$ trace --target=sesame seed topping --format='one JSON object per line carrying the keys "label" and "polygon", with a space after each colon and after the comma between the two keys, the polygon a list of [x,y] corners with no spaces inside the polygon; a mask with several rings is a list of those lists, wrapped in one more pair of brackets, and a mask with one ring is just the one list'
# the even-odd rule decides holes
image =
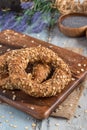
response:
{"label": "sesame seed topping", "polygon": [[1,45],[0,45],[1,48],[3,46]]}

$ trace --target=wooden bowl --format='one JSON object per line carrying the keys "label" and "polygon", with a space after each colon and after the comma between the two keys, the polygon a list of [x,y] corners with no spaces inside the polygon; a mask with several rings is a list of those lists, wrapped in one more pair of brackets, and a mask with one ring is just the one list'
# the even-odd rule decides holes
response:
{"label": "wooden bowl", "polygon": [[87,25],[82,26],[78,27],[70,27],[67,25],[68,26],[63,25],[63,20],[64,20],[68,17],[73,17],[71,16],[75,17],[74,16],[78,18],[78,16],[85,17],[87,18],[87,14],[83,13],[75,13],[71,14],[68,14],[60,16],[58,22],[58,26],[61,32],[66,35],[72,37],[79,37],[85,35],[87,35],[87,31],[86,33],[87,29]]}

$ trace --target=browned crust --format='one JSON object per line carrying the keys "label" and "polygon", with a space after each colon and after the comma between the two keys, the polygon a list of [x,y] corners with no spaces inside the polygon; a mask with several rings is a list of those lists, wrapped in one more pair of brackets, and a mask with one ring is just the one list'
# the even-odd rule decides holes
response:
{"label": "browned crust", "polygon": [[[55,53],[51,50],[47,48],[38,46],[40,47],[34,47],[22,49],[16,50],[11,51],[5,54],[4,57],[6,57],[6,60],[5,60],[8,66],[9,76],[8,82],[2,86],[5,88],[9,88],[12,89],[16,88],[20,89],[31,96],[38,97],[48,97],[56,95],[56,94],[61,92],[70,81],[71,79],[71,73],[69,68],[67,64]],[[45,65],[51,65],[55,70],[52,77],[49,79],[41,83],[38,83],[36,79],[36,81],[32,79],[32,77],[31,73],[27,74],[25,71],[26,67],[27,67],[28,63],[34,63],[39,61]]]}

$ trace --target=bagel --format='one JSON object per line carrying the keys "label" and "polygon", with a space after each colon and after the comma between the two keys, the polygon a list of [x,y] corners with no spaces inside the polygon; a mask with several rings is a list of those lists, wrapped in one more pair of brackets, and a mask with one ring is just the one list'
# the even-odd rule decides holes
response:
{"label": "bagel", "polygon": [[[6,83],[1,87],[5,88],[10,89],[15,89],[15,88],[19,89],[23,91],[27,94],[31,96],[38,97],[48,97],[56,95],[56,94],[61,92],[71,80],[71,72],[67,64],[54,52],[50,49],[43,47],[39,46],[41,47],[34,47],[21,49],[15,50],[8,52],[3,56],[6,57],[5,62],[2,68],[4,68],[5,63],[7,63],[9,76],[8,77]],[[38,80],[38,76],[40,77],[38,73],[40,71],[41,73],[41,70],[38,69],[41,68],[41,66],[47,67],[47,74],[45,70],[45,75],[47,76],[41,76],[45,78],[42,79],[42,78]],[[33,66],[33,71],[29,73],[26,72],[26,67],[27,69],[28,64],[33,64],[31,65],[37,64],[37,67]],[[48,76],[52,69],[52,71],[53,71],[50,77]],[[40,67],[38,68],[38,63]]]}

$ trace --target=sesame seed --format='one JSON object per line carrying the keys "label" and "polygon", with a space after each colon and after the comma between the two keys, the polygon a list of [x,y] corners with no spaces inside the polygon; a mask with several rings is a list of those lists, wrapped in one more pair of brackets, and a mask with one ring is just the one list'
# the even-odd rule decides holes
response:
{"label": "sesame seed", "polygon": [[82,67],[81,71],[84,72],[84,69]]}
{"label": "sesame seed", "polygon": [[78,75],[80,72],[81,71],[77,71]]}
{"label": "sesame seed", "polygon": [[71,108],[73,105],[74,104],[70,104]]}
{"label": "sesame seed", "polygon": [[16,95],[13,95],[12,100],[15,100],[16,99]]}
{"label": "sesame seed", "polygon": [[86,67],[87,65],[85,64],[82,66]]}
{"label": "sesame seed", "polygon": [[29,107],[33,110],[34,110],[34,107]]}
{"label": "sesame seed", "polygon": [[4,93],[6,93],[6,90],[1,91]]}
{"label": "sesame seed", "polygon": [[3,116],[0,116],[1,118],[5,118],[4,114]]}
{"label": "sesame seed", "polygon": [[14,33],[14,35],[18,35],[18,33]]}
{"label": "sesame seed", "polygon": [[12,91],[12,95],[13,94],[16,92]]}
{"label": "sesame seed", "polygon": [[4,121],[8,123],[10,121],[6,120]]}
{"label": "sesame seed", "polygon": [[82,64],[78,63],[78,66],[81,67],[81,65]]}
{"label": "sesame seed", "polygon": [[49,48],[50,48],[54,47],[50,45]]}
{"label": "sesame seed", "polygon": [[13,127],[13,124],[9,124],[9,126]]}
{"label": "sesame seed", "polygon": [[38,47],[41,47],[41,44],[39,44]]}
{"label": "sesame seed", "polygon": [[72,81],[75,81],[75,78],[72,78]]}
{"label": "sesame seed", "polygon": [[9,49],[11,48],[7,49],[7,52],[11,50]]}
{"label": "sesame seed", "polygon": [[9,112],[9,114],[12,114],[12,112]]}
{"label": "sesame seed", "polygon": [[25,35],[24,33],[23,37],[27,36]]}
{"label": "sesame seed", "polygon": [[59,126],[58,122],[57,124],[56,122],[55,126]]}
{"label": "sesame seed", "polygon": [[27,126],[24,128],[27,130],[30,128]]}
{"label": "sesame seed", "polygon": [[17,128],[17,125],[13,125],[13,128]]}
{"label": "sesame seed", "polygon": [[49,43],[51,40],[50,36],[48,39]]}
{"label": "sesame seed", "polygon": [[36,127],[36,124],[34,123],[32,123],[32,127]]}
{"label": "sesame seed", "polygon": [[34,43],[34,40],[30,41],[33,43]]}
{"label": "sesame seed", "polygon": [[0,45],[1,48],[3,46],[1,45]]}

